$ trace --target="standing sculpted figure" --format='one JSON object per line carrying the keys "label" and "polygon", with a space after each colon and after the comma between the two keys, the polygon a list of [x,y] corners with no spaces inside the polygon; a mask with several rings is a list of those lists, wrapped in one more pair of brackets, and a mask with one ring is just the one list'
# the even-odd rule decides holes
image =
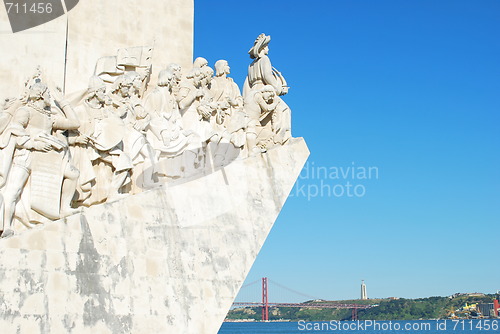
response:
{"label": "standing sculpted figure", "polygon": [[172,178],[191,175],[199,165],[198,157],[201,143],[195,132],[183,129],[182,120],[174,91],[176,90],[177,80],[175,73],[168,69],[160,72],[159,74],[157,86],[145,99],[144,106],[151,119],[147,128],[146,134],[149,141],[157,153],[158,167],[158,172],[163,175]]}
{"label": "standing sculpted figure", "polygon": [[[11,165],[2,193],[4,204],[4,209],[2,222],[4,231],[3,236],[13,235],[12,224],[15,212],[22,222],[29,226],[30,221],[39,221],[37,214],[53,220],[75,212],[71,207],[71,202],[76,189],[77,179],[80,172],[71,164],[67,139],[60,130],[76,130],[80,125],[75,113],[67,101],[58,92],[54,91],[56,106],[52,105],[50,93],[48,87],[38,80],[29,88],[26,104],[15,111],[7,132],[14,141],[14,149],[11,156],[6,156],[7,161],[2,161]],[[26,212],[16,212],[16,205],[23,194],[29,196]],[[30,176],[30,187],[26,186]]]}
{"label": "standing sculpted figure", "polygon": [[[250,58],[255,60],[250,64],[248,71],[248,75],[244,85],[244,96],[245,108],[249,107],[255,109],[258,98],[254,97],[255,94],[260,94],[261,89],[265,86],[268,85],[273,87],[276,95],[277,105],[274,111],[264,118],[260,120],[259,124],[251,122],[248,129],[249,137],[249,144],[255,152],[256,145],[258,144],[265,149],[269,144],[270,141],[281,144],[285,143],[291,136],[291,118],[290,109],[283,100],[279,97],[288,93],[288,86],[283,76],[272,65],[268,56],[269,48],[269,44],[271,37],[261,33],[256,39],[253,46],[249,51]],[[261,132],[262,128],[267,128],[268,131]],[[272,130],[271,139],[267,133]]]}
{"label": "standing sculpted figure", "polygon": [[123,150],[123,143],[125,124],[106,104],[107,97],[105,82],[97,76],[92,76],[89,81],[89,86],[83,103],[75,108],[78,117],[81,124],[79,131],[72,131],[69,139],[72,146],[73,157],[80,171],[79,186],[78,190],[79,194],[78,202],[86,206],[107,200],[112,200],[120,195],[120,190],[129,180],[132,163],[129,157]]}
{"label": "standing sculpted figure", "polygon": [[16,110],[24,104],[20,99],[14,98],[8,98],[2,103],[0,114],[0,233],[3,232],[2,236],[7,236],[12,235],[12,231],[5,225],[4,218],[5,206],[3,194],[5,185],[12,167],[12,160],[15,149],[23,146],[30,147],[33,143],[28,143],[29,139],[29,136],[23,125],[16,121],[12,122],[13,116]]}
{"label": "standing sculpted figure", "polygon": [[[224,155],[226,160],[231,160],[237,156],[246,143],[246,134],[245,129],[248,122],[248,118],[243,109],[243,99],[238,86],[231,78],[227,76],[230,72],[230,68],[226,60],[218,60],[215,64],[216,76],[212,79],[210,88],[212,93],[214,106],[216,111],[212,123],[217,130],[221,137],[219,145],[224,145],[228,148]],[[217,150],[220,152],[222,147]]]}

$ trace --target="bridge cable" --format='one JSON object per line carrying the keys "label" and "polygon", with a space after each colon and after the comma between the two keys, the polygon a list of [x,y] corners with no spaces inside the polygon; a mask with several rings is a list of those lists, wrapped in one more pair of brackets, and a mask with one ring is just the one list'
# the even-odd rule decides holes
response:
{"label": "bridge cable", "polygon": [[310,295],[305,294],[295,290],[289,288],[276,282],[269,279],[269,281],[275,285],[276,285],[293,293],[300,295],[309,299],[314,300],[321,299]]}

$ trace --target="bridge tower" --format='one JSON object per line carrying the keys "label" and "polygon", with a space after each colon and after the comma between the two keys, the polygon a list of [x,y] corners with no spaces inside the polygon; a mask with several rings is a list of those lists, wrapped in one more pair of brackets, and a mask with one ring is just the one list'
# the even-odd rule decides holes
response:
{"label": "bridge tower", "polygon": [[268,321],[269,319],[269,313],[268,294],[268,278],[263,276],[262,281],[262,321]]}

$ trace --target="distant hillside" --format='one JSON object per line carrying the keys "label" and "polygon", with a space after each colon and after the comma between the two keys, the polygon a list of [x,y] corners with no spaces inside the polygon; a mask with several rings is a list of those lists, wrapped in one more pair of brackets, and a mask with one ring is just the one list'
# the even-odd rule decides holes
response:
{"label": "distant hillside", "polygon": [[[449,317],[451,313],[465,305],[465,303],[471,304],[476,303],[491,303],[495,295],[487,295],[483,297],[460,296],[455,298],[445,297],[434,297],[415,299],[372,299],[363,301],[359,300],[331,301],[330,303],[350,304],[355,303],[362,304],[379,305],[366,310],[358,310],[358,320],[407,320],[430,319],[440,319]],[[269,310],[269,320],[312,321],[351,320],[351,309],[340,310],[332,309],[293,308],[287,307],[271,307]],[[236,308],[229,312],[227,316],[227,320],[240,320],[244,319],[261,320],[262,309],[259,307]]]}

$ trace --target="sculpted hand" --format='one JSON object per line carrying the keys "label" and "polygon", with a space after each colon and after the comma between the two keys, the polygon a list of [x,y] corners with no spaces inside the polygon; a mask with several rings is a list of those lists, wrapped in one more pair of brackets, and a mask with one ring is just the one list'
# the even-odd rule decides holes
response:
{"label": "sculpted hand", "polygon": [[38,141],[37,140],[34,144],[34,149],[39,151],[46,152],[50,151],[52,147],[51,146],[50,144],[44,142]]}
{"label": "sculpted hand", "polygon": [[143,81],[148,78],[151,74],[151,68],[149,67],[147,68],[146,69],[143,75],[141,75],[141,81]]}
{"label": "sculpted hand", "polygon": [[206,106],[199,106],[197,110],[199,115],[203,118],[205,119],[209,119],[211,115],[212,114],[208,111],[207,110]]}
{"label": "sculpted hand", "polygon": [[78,144],[85,145],[87,145],[89,143],[90,139],[89,137],[83,134],[81,134],[81,135],[77,137],[75,142]]}
{"label": "sculpted hand", "polygon": [[64,98],[61,88],[57,87],[56,88],[51,90],[51,94],[54,99],[57,103],[60,103]]}
{"label": "sculpted hand", "polygon": [[231,106],[237,106],[238,104],[238,102],[232,98],[231,97],[227,97],[227,103]]}
{"label": "sculpted hand", "polygon": [[205,119],[209,119],[211,117],[211,113],[205,110],[202,110],[202,115]]}

